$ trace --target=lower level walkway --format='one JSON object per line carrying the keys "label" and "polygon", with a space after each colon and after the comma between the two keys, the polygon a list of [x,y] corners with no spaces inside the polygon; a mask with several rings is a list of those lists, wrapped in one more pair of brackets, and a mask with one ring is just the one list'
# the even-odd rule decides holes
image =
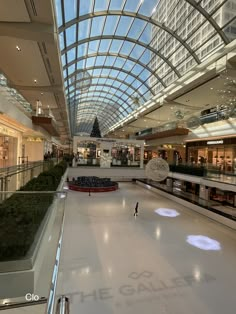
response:
{"label": "lower level walkway", "polygon": [[[72,191],[68,193],[66,218],[57,293],[59,297],[62,293],[70,298],[71,314],[200,314],[235,314],[236,302],[235,294],[236,288],[236,232],[192,211],[182,206],[131,183],[120,183],[119,191],[90,195]],[[133,216],[135,203],[139,201],[139,213],[137,218]]]}

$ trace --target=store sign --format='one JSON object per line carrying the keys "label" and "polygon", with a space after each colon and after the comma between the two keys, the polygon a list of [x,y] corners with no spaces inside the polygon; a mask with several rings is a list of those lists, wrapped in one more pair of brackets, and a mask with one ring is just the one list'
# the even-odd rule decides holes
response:
{"label": "store sign", "polygon": [[116,143],[117,141],[116,140],[112,140],[100,139],[96,139],[97,142],[103,142],[112,143]]}
{"label": "store sign", "polygon": [[224,141],[222,140],[217,140],[213,141],[207,141],[207,145],[213,145],[220,144],[224,144]]}
{"label": "store sign", "polygon": [[0,133],[5,135],[14,136],[12,137],[17,136],[17,132],[4,126],[0,126]]}

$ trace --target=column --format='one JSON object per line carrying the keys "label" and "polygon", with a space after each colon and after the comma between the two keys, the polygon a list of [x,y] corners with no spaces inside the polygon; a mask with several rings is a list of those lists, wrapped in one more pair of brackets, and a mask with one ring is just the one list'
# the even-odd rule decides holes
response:
{"label": "column", "polygon": [[143,169],[144,165],[144,144],[141,144],[140,151],[140,168]]}
{"label": "column", "polygon": [[74,136],[73,139],[73,151],[76,155],[77,151],[77,141],[78,137],[76,136]]}

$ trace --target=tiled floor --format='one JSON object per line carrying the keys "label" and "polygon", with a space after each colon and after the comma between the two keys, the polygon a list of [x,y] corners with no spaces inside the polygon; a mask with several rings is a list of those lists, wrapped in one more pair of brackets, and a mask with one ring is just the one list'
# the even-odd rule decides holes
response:
{"label": "tiled floor", "polygon": [[[236,288],[236,234],[233,230],[229,229],[182,206],[131,183],[121,183],[119,191],[89,195],[77,192],[68,192],[67,209],[62,252],[57,292],[58,296],[65,293],[70,299],[71,314],[168,314],[235,314],[236,302],[235,294]],[[139,201],[139,214],[137,218],[133,216],[135,204]],[[188,244],[192,240],[201,248]],[[163,210],[165,208],[173,210]],[[158,213],[153,212],[158,209]]]}

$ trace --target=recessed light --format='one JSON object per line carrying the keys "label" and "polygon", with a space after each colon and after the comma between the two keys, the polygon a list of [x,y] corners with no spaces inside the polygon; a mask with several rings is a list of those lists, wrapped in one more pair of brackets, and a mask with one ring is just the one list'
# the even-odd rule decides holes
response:
{"label": "recessed light", "polygon": [[21,49],[17,44],[16,49],[19,51],[21,51]]}
{"label": "recessed light", "polygon": [[215,88],[212,87],[209,89],[213,90]]}
{"label": "recessed light", "polygon": [[43,95],[43,92],[41,92],[41,95]]}

